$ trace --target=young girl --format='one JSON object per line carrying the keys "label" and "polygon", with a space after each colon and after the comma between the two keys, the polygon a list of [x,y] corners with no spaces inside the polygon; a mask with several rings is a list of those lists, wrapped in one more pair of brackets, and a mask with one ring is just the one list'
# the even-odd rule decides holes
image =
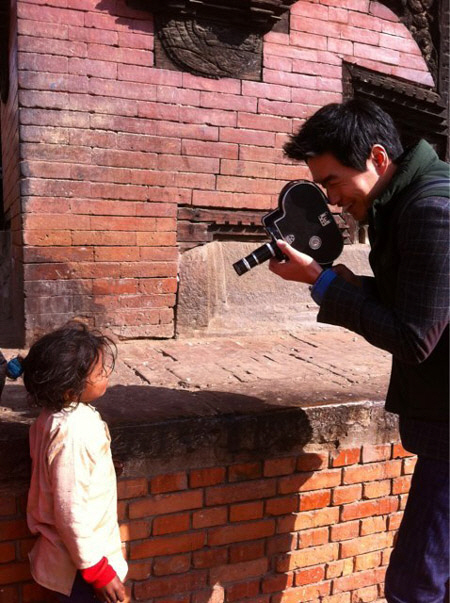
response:
{"label": "young girl", "polygon": [[57,594],[57,600],[62,602],[81,603],[99,601],[110,603],[125,600],[125,590],[122,582],[127,572],[127,565],[122,555],[117,516],[116,477],[111,455],[109,430],[91,403],[105,393],[115,357],[113,345],[105,336],[89,331],[83,324],[71,323],[42,337],[31,348],[26,358],[22,360],[24,383],[33,404],[42,408],[40,415],[30,429],[30,447],[32,462],[32,474],[27,507],[28,528],[39,537],[30,553],[31,571],[36,582]]}

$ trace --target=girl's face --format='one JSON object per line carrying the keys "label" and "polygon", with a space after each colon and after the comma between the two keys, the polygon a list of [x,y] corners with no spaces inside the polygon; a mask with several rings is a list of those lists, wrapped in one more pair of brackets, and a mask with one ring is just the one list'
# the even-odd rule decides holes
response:
{"label": "girl's face", "polygon": [[91,402],[103,396],[107,388],[109,378],[111,371],[105,363],[104,353],[101,353],[97,362],[93,366],[86,381],[85,387],[79,399],[80,402],[87,403]]}

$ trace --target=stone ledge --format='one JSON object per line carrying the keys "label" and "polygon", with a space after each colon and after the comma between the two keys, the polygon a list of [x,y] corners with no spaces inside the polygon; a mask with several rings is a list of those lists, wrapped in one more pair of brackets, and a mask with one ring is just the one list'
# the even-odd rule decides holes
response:
{"label": "stone ledge", "polygon": [[[316,321],[317,306],[312,300],[307,286],[282,280],[268,270],[267,264],[255,268],[241,277],[237,276],[232,266],[237,261],[255,250],[260,245],[256,243],[215,241],[205,245],[196,247],[181,254],[179,272],[180,277],[177,307],[177,333],[183,337],[221,336],[232,337],[245,333],[263,335],[269,330],[275,332],[290,332],[298,329],[299,325],[312,327]],[[361,244],[344,246],[344,251],[335,263],[343,263],[357,274],[372,274],[368,261],[369,246]]]}
{"label": "stone ledge", "polygon": [[[253,337],[129,342],[120,344],[117,366],[106,395],[96,405],[111,429],[113,454],[126,463],[126,476],[142,474],[143,466],[159,472],[173,471],[186,466],[194,467],[280,455],[307,447],[329,448],[361,442],[379,444],[396,438],[396,419],[382,410],[390,363],[389,354],[374,348],[352,333],[336,328],[316,329],[262,338]],[[16,479],[27,480],[29,473],[27,433],[36,411],[28,408],[23,386],[9,382],[4,391],[2,401],[0,447],[0,475],[3,483]],[[10,357],[14,350],[5,350],[5,356]]]}

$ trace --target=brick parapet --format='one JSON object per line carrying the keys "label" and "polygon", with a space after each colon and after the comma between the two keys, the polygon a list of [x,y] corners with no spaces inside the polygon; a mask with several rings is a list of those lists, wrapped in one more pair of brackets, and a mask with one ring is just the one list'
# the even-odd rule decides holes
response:
{"label": "brick parapet", "polygon": [[[322,406],[229,418],[220,424],[212,418],[186,419],[182,432],[176,420],[149,424],[139,431],[124,418],[111,428],[114,452],[124,462],[122,475],[118,478],[118,511],[124,549],[130,568],[127,584],[128,600],[161,603],[171,601],[191,603],[229,601],[342,603],[383,600],[383,578],[395,535],[399,525],[415,459],[397,442],[395,420],[386,419],[380,403],[356,403],[330,407]],[[17,482],[5,484],[0,499],[0,602],[49,603],[50,595],[32,583],[25,555],[34,541],[27,531],[24,515],[26,489]],[[365,424],[364,435],[357,427]],[[329,425],[332,412],[335,426]],[[298,434],[295,442],[289,435]]]}

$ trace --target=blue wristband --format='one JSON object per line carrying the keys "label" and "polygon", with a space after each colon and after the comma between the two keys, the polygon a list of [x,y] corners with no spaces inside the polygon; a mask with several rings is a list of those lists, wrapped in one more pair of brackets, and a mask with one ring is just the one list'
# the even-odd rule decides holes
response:
{"label": "blue wristband", "polygon": [[16,379],[22,375],[23,371],[23,367],[21,362],[18,357],[11,359],[7,364],[6,372],[7,376],[11,379]]}
{"label": "blue wristband", "polygon": [[331,269],[327,269],[323,271],[314,284],[311,289],[311,295],[314,301],[319,305],[321,305],[324,296],[328,287],[331,283],[337,276],[335,272]]}

